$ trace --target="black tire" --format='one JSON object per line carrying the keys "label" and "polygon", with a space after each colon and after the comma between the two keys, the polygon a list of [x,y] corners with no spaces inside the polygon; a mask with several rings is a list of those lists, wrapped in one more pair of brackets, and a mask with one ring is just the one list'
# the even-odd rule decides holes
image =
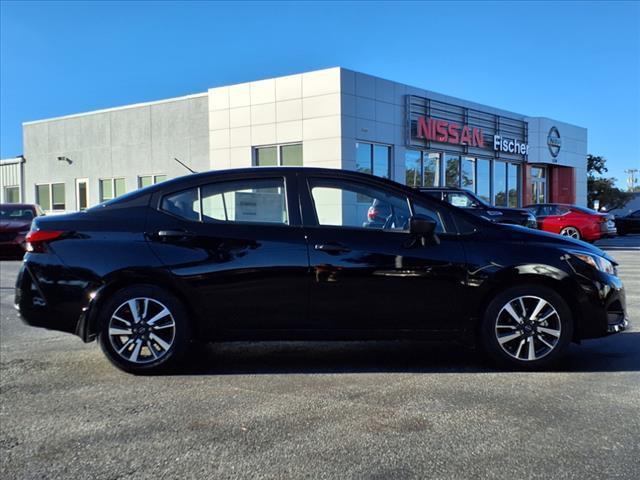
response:
{"label": "black tire", "polygon": [[[190,343],[191,331],[186,310],[181,302],[174,296],[162,288],[151,285],[136,285],[123,288],[115,293],[104,305],[99,313],[100,328],[98,340],[102,350],[111,363],[120,369],[130,373],[147,375],[165,373],[176,368],[185,357]],[[126,307],[133,298],[138,311],[139,324],[126,315],[127,311],[131,312],[131,308]],[[125,324],[111,318],[116,314],[132,325],[141,325],[140,336]],[[122,336],[109,334],[110,326],[132,331],[132,333]],[[163,312],[162,306],[169,311],[153,324],[147,322]],[[146,319],[139,310],[145,305],[149,305]],[[118,353],[116,347],[124,349],[123,354]],[[131,361],[134,355],[138,361]],[[163,349],[161,344],[170,346]]]}
{"label": "black tire", "polygon": [[[573,336],[573,320],[570,309],[562,297],[549,287],[533,284],[525,284],[509,288],[495,296],[484,313],[480,331],[481,343],[485,352],[498,364],[505,367],[528,370],[545,369],[555,364],[566,352]],[[541,322],[526,318],[521,324],[511,316],[506,308],[512,301],[520,306],[519,297],[524,297],[526,317],[533,314],[540,298],[552,308],[545,306],[538,316],[538,320],[550,313],[549,320]],[[519,357],[528,357],[531,343],[533,345],[534,359],[531,360]],[[521,308],[512,305],[514,313],[521,314]],[[522,335],[506,342],[507,337],[518,334]],[[559,336],[550,335],[546,332],[557,332],[559,330]],[[505,342],[501,345],[498,335]],[[515,328],[511,329],[510,320]],[[554,347],[549,348],[544,342]]]}

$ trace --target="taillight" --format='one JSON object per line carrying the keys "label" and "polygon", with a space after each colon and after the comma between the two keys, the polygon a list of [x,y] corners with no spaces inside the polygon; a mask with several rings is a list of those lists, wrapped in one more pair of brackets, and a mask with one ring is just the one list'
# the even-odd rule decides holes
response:
{"label": "taillight", "polygon": [[64,231],[54,230],[49,231],[43,230],[31,230],[26,236],[26,247],[27,251],[32,252],[42,253],[44,250],[44,246],[46,242],[49,242],[59,238],[65,233]]}
{"label": "taillight", "polygon": [[373,220],[377,218],[378,214],[378,210],[377,209],[373,207],[369,207],[367,215],[369,220]]}

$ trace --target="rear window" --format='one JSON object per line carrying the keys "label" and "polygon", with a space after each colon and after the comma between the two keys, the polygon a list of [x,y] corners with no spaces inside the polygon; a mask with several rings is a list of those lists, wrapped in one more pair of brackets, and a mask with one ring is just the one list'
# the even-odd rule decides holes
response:
{"label": "rear window", "polygon": [[35,214],[33,209],[29,207],[21,207],[5,205],[0,208],[0,219],[5,220],[30,220],[34,218]]}

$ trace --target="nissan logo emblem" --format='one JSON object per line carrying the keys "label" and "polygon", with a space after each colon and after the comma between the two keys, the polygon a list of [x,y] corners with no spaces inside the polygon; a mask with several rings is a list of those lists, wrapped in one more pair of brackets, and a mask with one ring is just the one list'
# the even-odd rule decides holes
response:
{"label": "nissan logo emblem", "polygon": [[562,143],[558,129],[554,125],[550,130],[547,137],[547,144],[552,157],[556,158],[560,151]]}

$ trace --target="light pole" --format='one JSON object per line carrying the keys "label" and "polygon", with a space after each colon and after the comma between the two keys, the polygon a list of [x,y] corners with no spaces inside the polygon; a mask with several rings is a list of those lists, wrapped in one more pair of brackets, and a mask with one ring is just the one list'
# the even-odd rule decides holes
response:
{"label": "light pole", "polygon": [[628,188],[629,191],[633,191],[637,180],[634,175],[639,172],[639,169],[628,169],[623,171],[627,174],[628,174],[627,182]]}

